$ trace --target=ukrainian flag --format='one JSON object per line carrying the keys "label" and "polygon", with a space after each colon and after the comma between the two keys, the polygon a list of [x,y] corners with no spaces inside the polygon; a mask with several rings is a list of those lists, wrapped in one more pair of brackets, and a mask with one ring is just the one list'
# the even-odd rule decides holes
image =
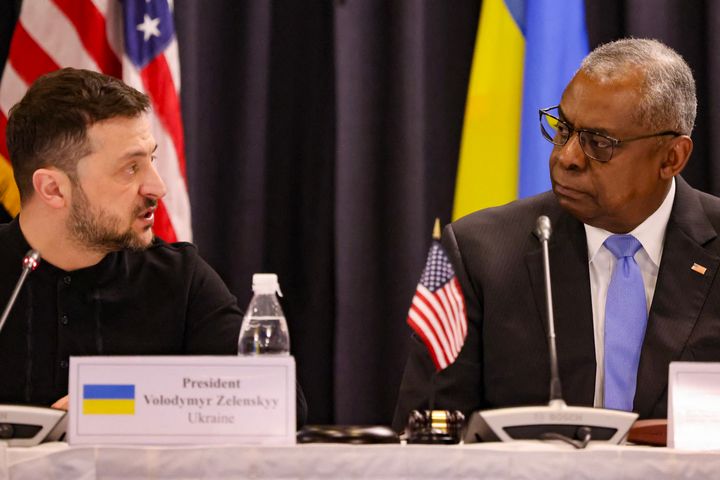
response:
{"label": "ukrainian flag", "polygon": [[98,384],[85,384],[83,387],[83,414],[88,415],[133,415],[135,412],[135,385],[128,385],[118,384],[114,385]]}
{"label": "ukrainian flag", "polygon": [[550,189],[548,162],[551,146],[540,134],[537,109],[559,103],[562,92],[588,51],[588,44],[583,0],[483,0],[469,84],[456,184],[453,220],[483,208],[502,204]]}

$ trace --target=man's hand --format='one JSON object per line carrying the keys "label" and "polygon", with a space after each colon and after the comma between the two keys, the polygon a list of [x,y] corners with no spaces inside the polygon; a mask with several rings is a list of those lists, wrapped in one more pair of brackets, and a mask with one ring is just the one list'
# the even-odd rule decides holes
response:
{"label": "man's hand", "polygon": [[52,408],[68,411],[69,401],[69,396],[67,395],[61,398],[51,405],[51,409]]}

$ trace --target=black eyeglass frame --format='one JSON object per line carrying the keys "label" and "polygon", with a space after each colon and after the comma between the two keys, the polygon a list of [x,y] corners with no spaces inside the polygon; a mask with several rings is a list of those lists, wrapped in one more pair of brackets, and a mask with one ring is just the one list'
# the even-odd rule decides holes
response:
{"label": "black eyeglass frame", "polygon": [[[671,130],[623,139],[617,139],[595,131],[586,129],[576,129],[566,122],[555,116],[549,113],[550,110],[559,109],[560,105],[556,105],[547,108],[539,109],[539,114],[540,128],[544,138],[554,145],[563,146],[571,139],[574,133],[578,134],[580,147],[585,155],[592,159],[602,163],[606,163],[610,161],[614,153],[614,149],[621,144],[648,138],[671,135],[675,138],[683,134]],[[602,137],[610,142],[610,154],[606,160],[601,159],[587,152],[585,149],[582,133],[585,133]],[[543,125],[543,116],[547,116],[560,123],[566,126],[569,132],[564,142],[560,143],[555,141],[553,137],[545,129]]]}

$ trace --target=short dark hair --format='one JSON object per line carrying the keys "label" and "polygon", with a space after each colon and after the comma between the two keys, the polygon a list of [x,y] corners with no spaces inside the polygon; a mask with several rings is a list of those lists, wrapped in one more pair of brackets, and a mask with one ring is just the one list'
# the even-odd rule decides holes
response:
{"label": "short dark hair", "polygon": [[6,132],[6,140],[15,178],[22,201],[31,198],[33,190],[32,177],[36,169],[53,166],[68,174],[75,181],[78,160],[90,152],[87,137],[87,129],[97,122],[116,117],[136,117],[150,110],[149,97],[113,77],[84,69],[64,68],[39,77],[30,87],[20,102],[10,109]]}

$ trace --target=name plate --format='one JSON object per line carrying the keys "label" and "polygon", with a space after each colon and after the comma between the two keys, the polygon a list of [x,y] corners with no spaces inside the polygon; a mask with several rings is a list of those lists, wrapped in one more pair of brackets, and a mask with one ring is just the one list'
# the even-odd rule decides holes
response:
{"label": "name plate", "polygon": [[669,369],[668,428],[668,447],[689,450],[713,450],[720,449],[720,363],[682,362],[671,362]]}
{"label": "name plate", "polygon": [[292,356],[263,356],[253,357],[231,356],[106,356],[102,357],[70,357],[68,440],[70,444],[202,444],[233,443],[256,444],[294,444],[296,432],[295,362]]}

